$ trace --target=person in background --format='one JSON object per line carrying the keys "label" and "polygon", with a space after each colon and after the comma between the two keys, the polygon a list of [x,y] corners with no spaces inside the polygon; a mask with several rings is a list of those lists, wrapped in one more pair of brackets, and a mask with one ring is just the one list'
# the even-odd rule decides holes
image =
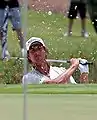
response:
{"label": "person in background", "polygon": [[6,59],[10,59],[10,55],[8,51],[7,44],[7,39],[8,23],[9,19],[12,25],[12,29],[16,31],[19,41],[21,49],[21,55],[24,56],[24,46],[23,48],[24,39],[22,30],[21,25],[21,21],[20,8],[18,0],[0,0],[0,36],[2,49],[2,53],[1,57],[3,60]]}
{"label": "person in background", "polygon": [[70,64],[71,64],[69,68],[67,69],[63,68],[65,67],[58,67],[49,65],[51,64],[47,61],[48,51],[48,50],[44,42],[41,38],[36,37],[32,37],[26,42],[27,56],[28,62],[31,64],[32,68],[33,68],[31,72],[29,72],[25,75],[23,77],[22,82],[24,85],[24,82],[28,84],[66,84],[68,83],[77,84],[73,77],[72,76],[74,72],[78,69],[79,69],[81,74],[80,73],[80,77],[81,83],[88,83],[88,79],[89,69],[88,64],[84,65],[80,64],[79,61],[80,60],[82,62],[86,62],[88,61],[84,59],[80,59],[74,58],[70,59]]}
{"label": "person in background", "polygon": [[90,37],[89,36],[86,30],[86,18],[87,6],[86,2],[87,4],[87,0],[71,0],[70,3],[69,12],[68,17],[69,21],[68,26],[68,31],[63,35],[66,36],[72,36],[72,29],[73,23],[75,18],[76,20],[77,14],[78,13],[79,13],[81,20],[81,36],[86,38]]}

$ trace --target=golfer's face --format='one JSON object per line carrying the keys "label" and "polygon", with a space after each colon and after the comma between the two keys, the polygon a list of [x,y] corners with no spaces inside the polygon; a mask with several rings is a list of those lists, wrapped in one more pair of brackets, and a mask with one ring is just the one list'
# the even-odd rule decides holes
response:
{"label": "golfer's face", "polygon": [[29,52],[29,56],[30,60],[34,63],[38,63],[37,62],[39,63],[43,61],[45,59],[46,53],[44,46],[41,44],[38,44],[31,46]]}

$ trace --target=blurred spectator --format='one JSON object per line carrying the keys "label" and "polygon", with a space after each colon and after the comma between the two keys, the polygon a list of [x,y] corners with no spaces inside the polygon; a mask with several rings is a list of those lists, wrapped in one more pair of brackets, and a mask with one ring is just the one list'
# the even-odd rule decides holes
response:
{"label": "blurred spectator", "polygon": [[85,0],[71,0],[70,4],[68,17],[69,21],[68,30],[64,35],[65,36],[71,36],[72,34],[72,28],[74,19],[76,19],[78,11],[81,19],[81,29],[82,27],[81,31],[81,35],[82,37],[86,37],[87,38],[89,36],[87,32],[86,31],[86,10],[87,12],[86,8],[87,6],[86,5],[87,1]]}
{"label": "blurred spectator", "polygon": [[24,53],[23,44],[24,40],[23,35],[21,28],[20,8],[18,0],[0,0],[0,36],[2,48],[2,53],[1,58],[4,59],[10,59],[10,55],[7,49],[7,37],[8,25],[8,21],[9,19],[12,25],[14,31],[15,30],[17,33],[18,38],[20,41],[21,53],[23,57]]}

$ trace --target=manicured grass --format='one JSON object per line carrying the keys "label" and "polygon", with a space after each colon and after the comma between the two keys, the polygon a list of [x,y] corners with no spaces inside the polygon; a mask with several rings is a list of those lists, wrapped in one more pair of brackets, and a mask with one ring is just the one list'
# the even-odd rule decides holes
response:
{"label": "manicured grass", "polygon": [[[61,94],[56,95],[50,94],[46,95],[40,94],[42,95],[37,95],[33,94],[35,95],[28,95],[27,98],[27,110],[26,108],[27,116],[28,120],[33,120],[31,119],[38,120],[74,120],[92,120],[92,119],[96,120],[97,116],[97,95],[81,95],[79,94],[75,95],[71,94],[67,95],[68,94],[60,95]],[[0,118],[2,118],[2,120],[22,120],[23,118],[23,97],[22,95],[14,94],[16,95],[10,94],[4,94],[0,95]]]}
{"label": "manicured grass", "polygon": [[[67,84],[69,85],[28,85],[27,88],[27,93],[32,94],[97,94],[97,84],[85,84],[87,85],[83,84],[73,85]],[[5,85],[7,86],[2,85],[0,88],[0,93],[3,94],[19,94],[23,93],[23,86],[19,85]]]}

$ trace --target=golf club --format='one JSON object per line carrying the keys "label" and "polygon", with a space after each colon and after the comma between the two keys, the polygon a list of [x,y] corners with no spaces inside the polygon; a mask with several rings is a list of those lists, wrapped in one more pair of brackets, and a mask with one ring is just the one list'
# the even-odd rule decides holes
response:
{"label": "golf club", "polygon": [[[47,59],[48,63],[49,62],[62,63],[70,63],[70,60],[67,59],[63,60],[50,59]],[[82,63],[79,59],[79,63],[83,65],[92,64],[94,63],[92,62],[86,61],[88,62]],[[24,58],[15,57],[11,57],[11,59],[20,60],[24,60]]]}

